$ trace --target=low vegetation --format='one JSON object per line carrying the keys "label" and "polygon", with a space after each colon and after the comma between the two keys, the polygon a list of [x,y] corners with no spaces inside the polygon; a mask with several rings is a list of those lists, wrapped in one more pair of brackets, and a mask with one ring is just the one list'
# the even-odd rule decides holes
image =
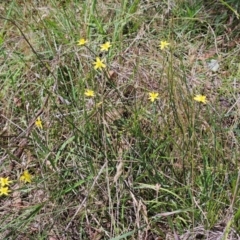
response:
{"label": "low vegetation", "polygon": [[202,1],[194,0],[168,1],[148,0],[109,0],[101,1],[91,0],[41,1],[13,0],[0,2],[0,116],[0,200],[1,204],[0,239],[49,239],[89,239],[93,240],[108,239],[114,240],[125,239],[175,239],[239,239],[240,225],[240,199],[239,195],[240,167],[240,104],[239,21],[240,5],[237,0]]}

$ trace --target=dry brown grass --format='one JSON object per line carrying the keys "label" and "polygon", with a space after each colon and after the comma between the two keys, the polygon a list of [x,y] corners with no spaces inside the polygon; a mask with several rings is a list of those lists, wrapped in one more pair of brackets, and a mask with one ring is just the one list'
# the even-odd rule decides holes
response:
{"label": "dry brown grass", "polygon": [[[0,230],[0,239],[95,239],[125,239],[149,239],[219,239],[228,231],[228,239],[238,239],[239,210],[239,173],[239,98],[238,35],[233,33],[236,28],[234,13],[229,12],[229,19],[214,15],[206,6],[184,1],[160,1],[135,2],[135,6],[128,1],[109,1],[89,1],[81,2],[55,1],[47,2],[21,1],[5,2],[0,4],[0,14],[15,21],[23,32],[24,37],[15,25],[5,19],[0,19],[3,41],[0,50],[3,58],[0,70],[0,125],[1,166],[0,176],[9,176],[14,182],[11,196],[0,199],[2,219]],[[106,59],[108,69],[102,73],[94,71],[92,63],[97,55]],[[27,168],[35,177],[33,183],[24,186],[18,180],[21,172]],[[114,44],[108,53],[99,53],[99,44],[109,39]],[[193,101],[193,96],[200,93],[207,96],[208,105],[201,105]],[[220,67],[216,73],[209,69],[208,63],[213,57],[219,62]],[[75,44],[79,37],[86,37],[90,41],[86,48],[81,48]],[[148,99],[148,92],[158,92],[160,100],[151,105]],[[95,99],[84,98],[84,88],[94,89],[96,95]],[[158,46],[160,40],[169,40],[170,47],[161,52]],[[35,129],[34,122],[39,114],[43,122],[43,130]],[[221,221],[225,222],[221,229],[213,227]],[[227,29],[221,28],[224,23]],[[225,221],[226,212],[229,218]]]}

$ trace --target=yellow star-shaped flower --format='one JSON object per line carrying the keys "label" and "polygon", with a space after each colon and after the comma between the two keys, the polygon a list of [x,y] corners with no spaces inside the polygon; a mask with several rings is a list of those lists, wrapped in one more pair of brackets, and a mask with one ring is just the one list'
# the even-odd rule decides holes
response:
{"label": "yellow star-shaped flower", "polygon": [[82,38],[78,41],[77,45],[81,45],[79,46],[84,45],[88,42],[88,41],[83,38]]}
{"label": "yellow star-shaped flower", "polygon": [[92,63],[95,65],[94,68],[95,70],[100,69],[101,71],[102,68],[106,68],[106,66],[103,62],[103,60],[101,60],[98,56],[96,59],[96,62]]}
{"label": "yellow star-shaped flower", "polygon": [[9,181],[9,177],[5,178],[3,178],[1,177],[0,179],[0,183],[1,187],[8,186],[10,186],[8,185],[13,182],[10,180]]}
{"label": "yellow star-shaped flower", "polygon": [[206,96],[202,95],[196,95],[194,98],[194,100],[198,102],[203,102],[201,103],[206,104],[207,100],[206,101]]}
{"label": "yellow star-shaped flower", "polygon": [[162,50],[168,46],[169,45],[171,44],[166,41],[160,41],[160,45],[159,46],[161,50]]}
{"label": "yellow star-shaped flower", "polygon": [[108,50],[112,45],[111,46],[110,42],[107,42],[103,44],[99,47],[101,47],[101,51],[108,51]]}
{"label": "yellow star-shaped flower", "polygon": [[21,176],[20,179],[20,181],[24,181],[26,183],[31,183],[32,179],[32,175],[27,171],[29,170],[25,170]]}
{"label": "yellow star-shaped flower", "polygon": [[95,95],[94,91],[89,89],[86,89],[84,95],[88,97],[94,97]]}
{"label": "yellow star-shaped flower", "polygon": [[152,102],[153,102],[157,99],[158,99],[159,94],[154,92],[150,92],[149,94],[149,98],[148,99]]}
{"label": "yellow star-shaped flower", "polygon": [[0,187],[0,196],[4,195],[7,196],[8,196],[11,191],[11,189],[10,191],[8,187]]}
{"label": "yellow star-shaped flower", "polygon": [[37,127],[42,129],[43,128],[41,119],[40,118],[39,116],[35,122],[35,124]]}

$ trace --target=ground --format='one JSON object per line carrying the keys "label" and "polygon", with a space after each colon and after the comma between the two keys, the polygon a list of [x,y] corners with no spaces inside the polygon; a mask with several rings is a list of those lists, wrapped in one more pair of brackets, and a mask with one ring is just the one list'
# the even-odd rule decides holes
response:
{"label": "ground", "polygon": [[0,179],[0,194],[1,210],[0,239],[62,239],[89,239],[93,240],[108,239],[114,240],[123,239],[175,239],[187,240],[194,239],[239,239],[240,225],[240,200],[239,196],[240,168],[240,121],[240,98],[239,19],[240,5],[237,0],[219,1],[172,0],[168,1],[114,0],[99,1],[93,0],[40,1],[14,0],[0,2]]}

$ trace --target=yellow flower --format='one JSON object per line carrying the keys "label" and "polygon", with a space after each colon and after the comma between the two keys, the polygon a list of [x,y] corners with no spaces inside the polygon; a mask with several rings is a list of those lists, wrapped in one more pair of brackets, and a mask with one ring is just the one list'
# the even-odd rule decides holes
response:
{"label": "yellow flower", "polygon": [[108,51],[108,50],[112,45],[111,46],[110,42],[107,42],[103,44],[99,47],[101,47],[101,51]]}
{"label": "yellow flower", "polygon": [[84,95],[88,97],[94,97],[95,95],[94,91],[89,89],[86,89]]}
{"label": "yellow flower", "polygon": [[4,195],[7,196],[10,194],[8,193],[12,191],[11,190],[10,191],[8,187],[0,187],[0,196]]}
{"label": "yellow flower", "polygon": [[35,124],[37,127],[42,129],[43,128],[41,119],[40,118],[39,116],[35,122]]}
{"label": "yellow flower", "polygon": [[162,50],[169,45],[171,44],[166,41],[160,41],[160,45],[159,46],[161,50]]}
{"label": "yellow flower", "polygon": [[24,181],[26,183],[31,183],[32,179],[32,175],[27,171],[29,170],[25,170],[21,176],[20,179],[20,181]]}
{"label": "yellow flower", "polygon": [[88,42],[88,41],[83,38],[82,38],[78,41],[77,45],[81,45],[79,46],[84,45]]}
{"label": "yellow flower", "polygon": [[106,66],[103,62],[103,60],[101,60],[98,56],[96,59],[96,62],[92,63],[95,64],[94,69],[97,70],[99,68],[101,71],[101,68],[106,68]]}
{"label": "yellow flower", "polygon": [[194,100],[198,102],[203,102],[201,103],[206,104],[207,100],[206,101],[206,96],[202,95],[196,95],[194,98]]}
{"label": "yellow flower", "polygon": [[12,181],[7,179],[10,177],[4,178],[1,177],[0,179],[0,183],[1,187],[8,186],[11,182],[12,184]]}
{"label": "yellow flower", "polygon": [[150,92],[149,94],[149,98],[148,99],[152,102],[153,102],[157,99],[158,99],[159,94],[154,92]]}

